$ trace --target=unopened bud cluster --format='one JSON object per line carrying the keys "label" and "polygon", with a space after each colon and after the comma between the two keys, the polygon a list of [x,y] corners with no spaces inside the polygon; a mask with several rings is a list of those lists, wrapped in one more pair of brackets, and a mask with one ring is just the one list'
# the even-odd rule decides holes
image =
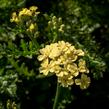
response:
{"label": "unopened bud cluster", "polygon": [[85,89],[89,86],[90,82],[90,77],[87,76],[87,75],[89,72],[89,70],[87,69],[85,60],[83,60],[84,54],[84,53],[81,49],[77,49],[69,43],[67,42],[62,41],[58,41],[58,43],[53,43],[49,45],[46,45],[45,48],[40,49],[40,55],[38,56],[38,60],[41,61],[41,67],[39,69],[40,73],[44,73],[42,74],[47,75],[51,73],[56,75],[58,79],[58,81],[63,87],[67,87],[73,85],[75,82],[75,84],[80,86],[81,89]]}
{"label": "unopened bud cluster", "polygon": [[66,25],[62,24],[62,18],[61,17],[57,18],[58,17],[54,16],[52,18],[48,23],[48,28],[50,28],[54,30],[59,30],[57,31],[63,33],[64,32],[64,28],[65,26]]}
{"label": "unopened bud cluster", "polygon": [[12,101],[8,100],[6,105],[7,109],[17,109],[16,103],[14,102],[10,102]]}

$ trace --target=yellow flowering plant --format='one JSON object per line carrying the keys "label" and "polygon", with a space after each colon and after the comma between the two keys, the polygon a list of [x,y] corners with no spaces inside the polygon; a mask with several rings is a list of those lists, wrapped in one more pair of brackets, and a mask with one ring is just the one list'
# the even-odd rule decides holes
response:
{"label": "yellow flowering plant", "polygon": [[36,6],[31,6],[28,8],[23,8],[16,12],[13,12],[10,19],[10,22],[14,23],[16,26],[15,26],[16,28],[12,30],[22,38],[25,39],[23,38],[27,38],[32,41],[32,42],[36,49],[38,49],[39,45],[37,41],[37,37],[39,36],[38,23],[37,25],[38,20],[37,18],[40,13],[38,10],[38,7]]}
{"label": "yellow flowering plant", "polygon": [[75,85],[80,86],[80,89],[87,89],[89,86],[91,82],[91,80],[89,76],[88,75],[89,71],[87,67],[86,61],[84,60],[85,52],[81,49],[76,49],[75,46],[71,45],[69,42],[61,41],[56,42],[58,43],[53,43],[49,45],[47,45],[43,48],[39,50],[40,54],[38,57],[38,60],[41,61],[41,65],[39,69],[39,72],[46,76],[51,75],[56,75],[57,79],[57,90],[55,99],[53,107],[53,109],[57,109],[57,108],[59,93],[61,89],[58,87],[68,87],[66,88],[73,86],[71,85]]}
{"label": "yellow flowering plant", "polygon": [[37,23],[37,17],[40,13],[38,10],[37,12],[38,8],[37,6],[32,6],[28,8],[23,8],[18,12],[13,12],[11,18],[10,17],[10,22],[17,24],[16,25],[20,30],[21,31],[22,30],[26,32],[29,37],[31,34],[37,34],[38,36],[38,27],[36,21]]}
{"label": "yellow flowering plant", "polygon": [[[69,107],[69,103],[77,98],[83,97],[78,95],[85,94],[85,99],[92,94],[93,87],[96,87],[94,93],[95,91],[97,95],[101,94],[101,84],[105,83],[101,81],[99,86],[93,85],[94,83],[99,85],[99,82],[91,78],[92,77],[96,79],[103,76],[106,67],[106,72],[108,72],[108,65],[109,56],[107,43],[108,39],[108,33],[108,26],[105,22],[100,24],[100,20],[96,21],[92,18],[98,18],[93,15],[93,11],[91,8],[92,6],[85,8],[86,4],[88,6],[94,3],[85,3],[85,0],[80,1],[76,0],[65,0],[59,1],[59,0],[47,2],[43,0],[16,0],[18,1],[12,0],[1,0],[0,3],[1,4],[0,9],[1,13],[0,14],[0,49],[0,109],[21,109],[19,108],[28,109],[52,109],[52,103],[53,105],[53,109],[65,109],[64,105]],[[38,5],[40,7],[34,6],[30,6],[30,4]],[[98,17],[102,16],[99,10]],[[95,34],[96,30],[100,33],[101,34]],[[48,7],[45,3],[49,3]],[[56,94],[54,94],[55,88],[56,90]],[[105,82],[107,82],[107,76],[105,81],[104,77]],[[76,100],[77,104],[79,104],[77,99]],[[104,2],[100,4],[104,5]],[[103,42],[99,42],[102,40],[103,38]],[[79,99],[80,103],[82,101]],[[72,106],[78,108],[74,105]],[[105,35],[102,34],[105,32]],[[98,35],[100,39],[98,39]],[[105,46],[101,46],[105,44]],[[100,92],[97,91],[100,90]]]}

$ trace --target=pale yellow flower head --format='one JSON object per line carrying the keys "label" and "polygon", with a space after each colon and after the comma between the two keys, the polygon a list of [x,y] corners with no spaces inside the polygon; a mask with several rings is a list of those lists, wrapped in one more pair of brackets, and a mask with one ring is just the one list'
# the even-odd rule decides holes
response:
{"label": "pale yellow flower head", "polygon": [[[53,43],[49,45],[46,45],[45,48],[43,48],[39,50],[40,54],[38,57],[38,60],[42,63],[40,68],[39,69],[40,73],[44,73],[42,74],[47,75],[51,73],[52,73],[56,75],[58,79],[58,82],[64,87],[68,87],[74,84],[74,80],[75,82],[75,84],[80,86],[81,89],[85,89],[89,86],[90,82],[90,78],[86,75],[89,71],[87,67],[86,68],[86,64],[85,60],[82,59],[85,54],[83,50],[79,49],[76,49],[74,46],[67,42],[61,41],[56,42],[58,43]],[[81,76],[81,79],[77,79],[77,78]],[[54,18],[55,20],[55,17]]]}

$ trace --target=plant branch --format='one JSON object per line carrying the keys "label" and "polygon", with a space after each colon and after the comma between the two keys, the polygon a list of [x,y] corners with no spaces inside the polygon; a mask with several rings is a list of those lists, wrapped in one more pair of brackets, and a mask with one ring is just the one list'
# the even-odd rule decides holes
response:
{"label": "plant branch", "polygon": [[53,109],[57,109],[58,105],[59,98],[61,90],[61,87],[57,81],[57,86],[56,93],[53,106]]}

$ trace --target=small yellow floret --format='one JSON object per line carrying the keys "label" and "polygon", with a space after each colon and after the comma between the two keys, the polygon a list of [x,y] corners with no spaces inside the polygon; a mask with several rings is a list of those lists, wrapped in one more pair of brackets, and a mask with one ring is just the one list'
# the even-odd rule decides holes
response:
{"label": "small yellow floret", "polygon": [[32,12],[26,8],[23,8],[19,13],[19,17],[27,15],[28,16],[32,16]]}
{"label": "small yellow floret", "polygon": [[[40,69],[39,67],[40,73],[43,73],[44,75],[48,75],[49,72],[51,72],[55,71],[52,69],[54,69],[54,65],[55,65],[53,61],[49,62],[49,59],[45,59],[41,65]],[[52,71],[52,70],[53,70],[54,71]]]}
{"label": "small yellow floret", "polygon": [[86,63],[85,60],[81,59],[80,58],[78,65],[79,68],[79,72],[85,73],[86,72],[87,73]]}
{"label": "small yellow floret", "polygon": [[12,15],[12,19],[11,17],[10,22],[14,22],[18,23],[19,21],[18,17],[17,16],[16,12],[13,12]]}
{"label": "small yellow floret", "polygon": [[67,65],[67,69],[71,74],[71,75],[76,77],[77,76],[79,75],[79,72],[76,64],[74,62],[73,64],[69,64]]}
{"label": "small yellow floret", "polygon": [[65,76],[61,77],[58,77],[58,82],[61,83],[62,86],[64,87],[68,87],[74,84],[74,80],[72,79],[73,77],[68,75],[68,76],[63,75]]}
{"label": "small yellow floret", "polygon": [[35,31],[36,24],[31,23],[28,29],[26,30],[32,32],[34,29]]}
{"label": "small yellow floret", "polygon": [[81,75],[81,79],[77,79],[75,80],[75,84],[80,86],[81,89],[84,89],[88,88],[88,87],[91,81],[89,76],[88,78],[87,75],[83,74]]}
{"label": "small yellow floret", "polygon": [[29,10],[34,11],[35,11],[39,8],[36,6],[31,6],[29,9]]}

